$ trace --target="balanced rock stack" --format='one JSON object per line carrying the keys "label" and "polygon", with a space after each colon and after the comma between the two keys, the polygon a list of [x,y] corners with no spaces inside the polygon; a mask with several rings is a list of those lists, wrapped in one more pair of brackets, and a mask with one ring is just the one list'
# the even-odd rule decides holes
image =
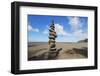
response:
{"label": "balanced rock stack", "polygon": [[[56,43],[55,39],[57,36],[55,30],[54,22],[53,20],[50,26],[49,33],[49,46],[50,44],[49,50],[48,59],[55,59],[57,56],[59,52],[59,50],[57,50],[56,45],[55,41]],[[60,50],[61,50],[61,49],[60,48]]]}

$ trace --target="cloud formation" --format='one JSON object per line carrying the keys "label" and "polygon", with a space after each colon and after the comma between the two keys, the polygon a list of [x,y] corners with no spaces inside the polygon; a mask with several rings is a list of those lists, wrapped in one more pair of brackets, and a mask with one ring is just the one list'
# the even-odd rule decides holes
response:
{"label": "cloud formation", "polygon": [[39,32],[39,30],[40,29],[34,28],[30,25],[28,25],[28,31],[31,32]]}
{"label": "cloud formation", "polygon": [[64,36],[68,35],[66,31],[64,30],[63,26],[59,24],[55,24],[55,30],[58,35],[60,35]]}
{"label": "cloud formation", "polygon": [[[58,35],[63,36],[62,39],[63,37],[66,41],[66,38],[68,38],[72,37],[78,39],[76,40],[81,40],[87,38],[88,36],[87,32],[84,32],[83,27],[83,23],[80,18],[75,16],[76,17],[68,17],[69,21],[68,22],[72,30],[73,31],[69,32],[68,31],[64,29],[64,26],[58,23],[55,24],[55,30],[57,34]],[[48,34],[49,32],[48,28],[49,29],[49,25],[48,27],[47,26],[45,30],[44,28],[43,34]],[[65,28],[67,28],[66,26]]]}
{"label": "cloud formation", "polygon": [[82,27],[82,23],[79,18],[79,17],[74,16],[72,17],[68,17],[70,26],[71,26],[72,30],[76,31],[77,30],[81,28]]}
{"label": "cloud formation", "polygon": [[43,34],[48,34],[49,33],[48,29],[45,29],[43,32]]}
{"label": "cloud formation", "polygon": [[79,17],[74,16],[72,17],[68,17],[69,21],[69,23],[73,32],[72,31],[72,35],[78,38],[78,39],[82,39],[87,38],[87,33],[85,32],[83,32],[82,28],[83,24],[80,19]]}
{"label": "cloud formation", "polygon": [[74,32],[73,35],[75,36],[80,40],[87,38],[88,34],[82,31],[82,30],[78,30]]}

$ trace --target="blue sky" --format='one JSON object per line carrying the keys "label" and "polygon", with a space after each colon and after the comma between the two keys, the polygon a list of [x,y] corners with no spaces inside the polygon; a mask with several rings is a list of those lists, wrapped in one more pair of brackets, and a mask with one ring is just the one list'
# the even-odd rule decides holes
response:
{"label": "blue sky", "polygon": [[76,42],[80,40],[82,40],[88,37],[88,17],[74,16],[54,16],[38,15],[29,15],[27,16],[28,20],[28,25],[27,23],[28,27],[28,42],[48,42],[49,38],[48,40],[48,35],[49,31],[48,30],[52,20],[54,20],[55,27],[55,31],[56,31],[58,37],[56,39],[57,42]]}

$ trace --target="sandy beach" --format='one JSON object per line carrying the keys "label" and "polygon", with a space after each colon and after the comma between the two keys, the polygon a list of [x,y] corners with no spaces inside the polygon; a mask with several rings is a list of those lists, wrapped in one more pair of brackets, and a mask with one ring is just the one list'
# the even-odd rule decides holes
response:
{"label": "sandy beach", "polygon": [[[59,53],[58,57],[55,59],[79,59],[82,58],[80,59],[84,58],[88,58],[88,46],[87,42],[75,43],[60,42],[58,42],[57,41],[56,46],[57,49],[62,48],[62,49]],[[31,60],[46,60],[44,59],[43,59],[43,55],[47,52],[49,51],[49,46],[47,42],[31,42],[33,43],[28,43],[28,58],[29,62]]]}

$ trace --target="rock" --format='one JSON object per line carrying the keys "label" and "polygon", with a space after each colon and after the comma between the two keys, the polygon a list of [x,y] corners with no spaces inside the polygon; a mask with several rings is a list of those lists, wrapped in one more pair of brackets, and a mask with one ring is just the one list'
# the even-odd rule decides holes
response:
{"label": "rock", "polygon": [[50,37],[51,35],[55,36],[56,34],[56,32],[51,32],[49,33]]}
{"label": "rock", "polygon": [[50,32],[55,32],[55,30],[53,29],[49,29]]}
{"label": "rock", "polygon": [[88,42],[88,39],[86,39],[78,41],[78,43],[87,42]]}
{"label": "rock", "polygon": [[55,39],[55,36],[49,36],[49,39]]}
{"label": "rock", "polygon": [[60,49],[62,48],[58,49],[56,47],[55,41],[56,43],[55,39],[57,36],[55,30],[54,22],[53,20],[51,26],[50,24],[49,35],[49,42],[50,48],[48,54],[48,59],[54,59],[58,56],[59,52],[63,49]]}
{"label": "rock", "polygon": [[50,48],[52,48],[56,47],[56,44],[55,43],[51,43],[50,46]]}
{"label": "rock", "polygon": [[53,48],[48,49],[51,51],[55,51],[57,49],[55,47]]}

